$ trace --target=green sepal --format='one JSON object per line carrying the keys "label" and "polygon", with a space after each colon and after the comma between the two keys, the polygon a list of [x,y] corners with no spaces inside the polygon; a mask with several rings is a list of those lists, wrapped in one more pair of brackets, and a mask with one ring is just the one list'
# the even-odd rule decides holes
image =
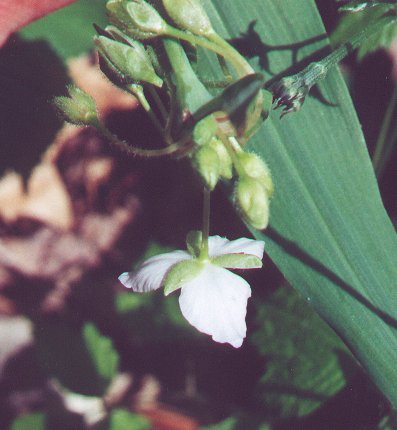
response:
{"label": "green sepal", "polygon": [[217,130],[217,123],[214,117],[211,115],[206,117],[198,122],[194,127],[193,132],[193,138],[194,142],[201,146],[209,143],[214,136]]}
{"label": "green sepal", "polygon": [[186,246],[189,253],[194,257],[198,258],[200,254],[202,243],[202,231],[194,230],[188,233],[186,237]]}
{"label": "green sepal", "polygon": [[217,266],[234,269],[247,269],[262,268],[262,260],[256,256],[251,254],[235,253],[225,254],[211,258],[211,263]]}
{"label": "green sepal", "polygon": [[233,163],[231,158],[225,146],[222,141],[215,137],[211,140],[210,145],[217,153],[220,162],[219,167],[220,177],[227,180],[231,179],[233,175]]}
{"label": "green sepal", "polygon": [[190,260],[185,260],[175,264],[170,270],[167,274],[164,281],[164,295],[166,296],[180,288],[186,283],[195,278],[196,278],[203,268],[203,263],[195,259]]}

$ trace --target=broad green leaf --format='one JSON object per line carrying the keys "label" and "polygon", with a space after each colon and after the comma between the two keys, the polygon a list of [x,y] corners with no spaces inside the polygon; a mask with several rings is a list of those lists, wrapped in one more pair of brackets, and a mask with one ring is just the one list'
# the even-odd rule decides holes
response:
{"label": "broad green leaf", "polygon": [[151,430],[152,426],[148,419],[140,415],[135,414],[128,411],[124,409],[116,409],[111,412],[109,430]]}
{"label": "broad green leaf", "polygon": [[85,323],[83,330],[83,334],[87,349],[90,352],[91,358],[99,375],[110,382],[115,375],[118,369],[119,357],[117,352],[114,348],[111,339],[100,334],[100,333],[93,323]]}
{"label": "broad green leaf", "polygon": [[266,303],[258,306],[257,319],[260,328],[252,335],[251,339],[263,356],[267,357],[266,371],[260,382],[263,388],[263,400],[266,406],[279,411],[279,415],[284,418],[307,415],[331,397],[345,385],[345,370],[340,367],[339,358],[341,354],[346,353],[344,344],[297,293],[286,287],[278,289]]}
{"label": "broad green leaf", "polygon": [[11,426],[11,430],[45,430],[45,425],[46,419],[45,414],[41,413],[33,413],[21,416],[14,420]]}
{"label": "broad green leaf", "polygon": [[95,34],[93,23],[103,26],[107,23],[105,7],[106,0],[80,0],[47,16],[44,18],[34,22],[22,29],[19,33],[23,38],[31,40],[46,40],[55,50],[60,56],[66,59],[73,56],[77,56],[92,49],[92,39]]}
{"label": "broad green leaf", "polygon": [[[308,97],[301,111],[287,116],[281,121],[274,111],[248,146],[266,160],[272,172],[276,192],[271,203],[271,223],[265,233],[254,231],[255,238],[267,241],[267,252],[289,281],[312,305],[346,342],[360,362],[393,405],[397,406],[397,247],[396,234],[383,206],[360,126],[344,81],[339,71],[334,69],[320,86],[321,94],[334,105],[327,104],[314,97]],[[260,64],[275,73],[287,74],[286,70],[293,66],[294,52],[272,50],[260,45],[261,40],[269,46],[291,44],[305,40],[309,43],[297,52],[299,61],[327,44],[322,38],[325,31],[313,0],[285,0],[281,2],[246,0],[235,0],[226,4],[220,0],[205,3],[215,27],[224,37],[241,38],[255,18],[257,37],[253,64],[259,72],[266,73]],[[247,36],[246,45],[253,41]]]}

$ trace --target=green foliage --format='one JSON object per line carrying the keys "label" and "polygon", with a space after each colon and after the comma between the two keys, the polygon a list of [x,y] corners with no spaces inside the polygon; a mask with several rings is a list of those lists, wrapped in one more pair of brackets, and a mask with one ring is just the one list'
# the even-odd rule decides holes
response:
{"label": "green foliage", "polygon": [[237,422],[237,419],[233,417],[230,417],[218,423],[213,425],[205,426],[201,427],[200,430],[234,430],[236,426]]}
{"label": "green foliage", "polygon": [[387,416],[383,418],[379,424],[378,430],[395,430],[397,427],[397,412],[393,411]]}
{"label": "green foliage", "polygon": [[109,430],[151,430],[151,425],[148,419],[140,415],[135,414],[128,411],[124,409],[116,409],[111,412],[110,419]]}
{"label": "green foliage", "polygon": [[266,371],[261,381],[263,388],[263,398],[265,405],[277,411],[277,415],[286,418],[307,415],[331,397],[344,386],[345,382],[344,370],[340,365],[339,359],[342,353],[347,354],[347,350],[341,341],[300,296],[290,288],[285,287],[277,290],[266,303],[258,306],[257,321],[260,328],[253,334],[251,339],[263,356],[267,358]]}
{"label": "green foliage", "polygon": [[249,419],[248,420],[244,417],[240,419],[240,416],[239,418],[232,416],[218,423],[211,425],[200,427],[200,430],[271,430],[271,426],[265,423],[261,423],[257,420]]}
{"label": "green foliage", "polygon": [[97,329],[91,324],[86,324],[82,331],[73,328],[65,321],[42,321],[35,325],[36,352],[39,362],[43,369],[49,376],[54,377],[66,388],[72,391],[86,395],[103,395],[117,369],[118,357],[109,339],[100,335]]}
{"label": "green foliage", "polygon": [[113,377],[115,376],[118,369],[119,357],[117,352],[114,348],[111,339],[100,334],[94,324],[90,323],[85,323],[83,330],[83,334],[86,345],[96,369],[97,373],[106,380],[110,382]]}
{"label": "green foliage", "polygon": [[[270,227],[263,233],[254,230],[255,237],[266,241],[269,255],[293,286],[310,301],[319,314],[343,337],[358,359],[393,405],[397,406],[397,369],[394,364],[397,360],[397,292],[395,285],[397,274],[397,243],[395,231],[384,209],[360,126],[344,81],[337,69],[322,82],[321,94],[336,105],[330,106],[315,98],[308,97],[302,110],[280,121],[273,113],[247,146],[266,160],[272,172],[276,191],[272,200]],[[291,0],[276,2],[265,0],[259,4],[253,0],[236,0],[225,9],[222,0],[212,0],[209,13],[215,27],[225,37],[238,37],[249,28],[254,9],[258,18],[255,27],[258,36],[270,46],[291,43],[321,36],[325,31],[313,1],[298,2]],[[259,48],[254,55],[261,56],[255,63],[260,72],[261,65],[277,73],[287,74],[286,70],[291,67],[291,53],[285,50],[269,52]],[[298,59],[304,58],[323,46],[323,41],[301,47]]]}
{"label": "green foliage", "polygon": [[[360,12],[355,12],[344,14],[341,18],[336,29],[332,35],[332,43],[335,47],[346,41],[360,29],[364,28],[372,22],[386,13],[394,5],[382,4],[364,10]],[[375,34],[364,41],[358,50],[357,56],[360,60],[368,54],[380,48],[387,48],[395,38],[397,35],[397,22],[393,23],[393,24],[385,26]]]}
{"label": "green foliage", "polygon": [[14,420],[11,426],[11,430],[45,430],[45,424],[46,420],[45,418],[45,414],[41,413],[33,413],[31,414],[23,415]]}
{"label": "green foliage", "polygon": [[95,34],[95,31],[92,25],[94,22],[99,25],[105,25],[107,20],[104,6],[107,0],[80,0],[67,7],[61,9],[51,14],[45,18],[34,22],[21,30],[19,35],[29,40],[46,40],[52,47],[62,58],[66,59],[73,56],[77,56],[92,49],[92,39]]}

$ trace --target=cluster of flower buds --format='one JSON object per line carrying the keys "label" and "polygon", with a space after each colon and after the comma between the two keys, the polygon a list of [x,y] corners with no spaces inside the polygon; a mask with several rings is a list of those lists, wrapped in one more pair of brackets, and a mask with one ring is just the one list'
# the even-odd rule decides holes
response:
{"label": "cluster of flower buds", "polygon": [[[223,39],[215,31],[208,16],[199,0],[161,0],[162,6],[142,0],[109,0],[106,5],[111,24],[103,29],[95,26],[98,34],[94,39],[98,53],[100,69],[112,83],[136,96],[164,137],[167,146],[163,151],[153,150],[153,154],[187,156],[206,189],[212,191],[221,180],[234,181],[234,201],[244,220],[255,228],[262,229],[267,226],[269,215],[269,202],[272,192],[272,183],[270,173],[266,165],[257,155],[245,152],[243,146],[257,125],[261,114],[266,115],[271,106],[270,93],[263,89],[264,79],[262,75],[254,73],[250,65]],[[197,75],[182,47],[173,57],[168,43],[170,39],[189,43],[194,48],[200,46],[213,51],[234,66],[238,79],[230,83],[214,97]],[[93,99],[76,87],[70,87],[70,98],[58,97],[55,104],[68,121],[78,125],[93,125],[115,144],[118,139],[99,122]],[[150,150],[136,147],[135,154],[150,154]],[[145,92],[150,92],[150,101],[157,103],[156,109],[152,109]],[[199,91],[201,103],[197,103],[196,97]]]}

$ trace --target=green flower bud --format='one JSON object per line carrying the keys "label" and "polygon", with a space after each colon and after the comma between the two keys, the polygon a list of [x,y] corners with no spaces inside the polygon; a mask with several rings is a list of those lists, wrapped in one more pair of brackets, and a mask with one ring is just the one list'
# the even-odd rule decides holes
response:
{"label": "green flower bud", "polygon": [[166,33],[168,25],[156,10],[150,5],[143,0],[133,0],[127,4],[127,10],[134,25],[138,30],[146,34],[150,37],[161,35]]}
{"label": "green flower bud", "polygon": [[210,143],[210,145],[217,153],[219,159],[220,177],[229,180],[233,177],[233,163],[231,158],[224,144],[218,138],[213,138]]}
{"label": "green flower bud", "polygon": [[246,176],[242,176],[237,182],[235,187],[234,198],[235,202],[245,221],[256,229],[262,230],[268,225],[269,217],[269,201],[267,193],[265,189],[259,180]]}
{"label": "green flower bud", "polygon": [[239,160],[239,163],[245,175],[251,178],[258,179],[265,188],[269,198],[273,193],[274,189],[270,171],[268,167],[264,161],[257,155],[253,153],[242,152],[237,155]]}
{"label": "green flower bud", "polygon": [[204,36],[209,35],[214,33],[210,20],[199,0],[163,0],[164,7],[170,16],[178,26],[195,34]]}
{"label": "green flower bud", "polygon": [[76,86],[74,85],[69,85],[67,89],[70,97],[60,96],[54,98],[54,104],[60,114],[64,119],[66,121],[76,125],[98,125],[98,119],[95,101],[91,96]]}
{"label": "green flower bud", "polygon": [[198,148],[198,150],[194,153],[192,163],[193,161],[193,165],[199,174],[206,187],[210,190],[214,189],[219,179],[220,175],[220,161],[217,152],[209,145],[205,145]]}
{"label": "green flower bud", "polygon": [[142,0],[109,0],[106,5],[110,21],[115,25],[133,37],[142,40],[158,36],[165,33],[168,25],[165,22],[154,8]]}
{"label": "green flower bud", "polygon": [[214,136],[217,130],[217,123],[214,117],[210,115],[201,120],[194,126],[193,133],[193,139],[196,144],[200,146],[204,145],[210,142]]}
{"label": "green flower bud", "polygon": [[[94,40],[101,58],[101,65],[105,62],[109,69],[117,74],[123,84],[128,84],[142,82],[147,82],[159,87],[163,86],[161,78],[157,76],[149,58],[142,44],[136,41],[130,40],[128,45],[102,36],[98,36]],[[105,66],[103,72],[107,73],[106,67]]]}

